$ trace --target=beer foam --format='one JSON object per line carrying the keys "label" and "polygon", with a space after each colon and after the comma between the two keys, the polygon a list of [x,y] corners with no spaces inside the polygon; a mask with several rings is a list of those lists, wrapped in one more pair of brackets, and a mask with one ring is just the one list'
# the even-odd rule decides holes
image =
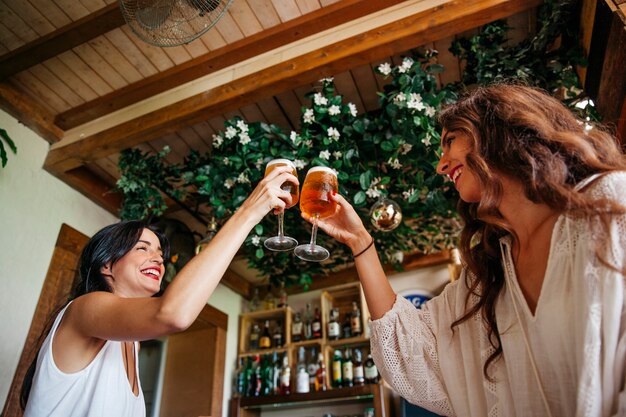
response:
{"label": "beer foam", "polygon": [[276,159],[269,161],[266,166],[267,167],[278,164],[283,164],[287,165],[291,167],[295,170],[296,168],[294,162],[288,159]]}
{"label": "beer foam", "polygon": [[337,175],[335,170],[331,168],[323,166],[315,166],[308,170],[307,175],[311,174],[315,172],[325,172],[332,175],[336,177]]}

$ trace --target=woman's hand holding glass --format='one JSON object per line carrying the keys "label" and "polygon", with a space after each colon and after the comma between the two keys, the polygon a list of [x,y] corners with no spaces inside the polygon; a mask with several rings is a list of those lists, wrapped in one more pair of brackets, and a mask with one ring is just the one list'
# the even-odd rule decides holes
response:
{"label": "woman's hand holding glass", "polygon": [[316,244],[316,240],[318,225],[318,220],[325,218],[334,214],[337,207],[337,202],[331,197],[338,192],[338,183],[336,174],[331,168],[325,167],[313,167],[307,173],[302,189],[300,199],[300,207],[301,211],[313,224],[311,239],[310,243],[297,246],[294,252],[300,258],[304,260],[318,262],[327,259],[330,255],[328,250]]}
{"label": "woman's hand holding glass", "polygon": [[287,207],[293,205],[292,200],[293,198],[290,192],[282,189],[281,186],[286,182],[293,183],[295,188],[299,186],[299,182],[297,177],[293,175],[291,167],[283,166],[275,169],[261,180],[257,186],[243,204],[238,211],[254,213],[251,219],[256,225],[272,209],[276,215]]}
{"label": "woman's hand holding glass", "polygon": [[[290,193],[291,197],[291,201],[278,213],[278,234],[275,236],[265,240],[264,245],[267,248],[274,251],[287,251],[296,247],[298,243],[296,239],[284,235],[283,229],[284,217],[284,209],[288,209],[295,205],[299,199],[299,189],[298,185],[287,181],[281,185],[281,189]],[[266,179],[276,168],[283,167],[289,167],[293,176],[297,177],[297,173],[296,168],[292,161],[285,159],[275,159],[267,163],[265,173]]]}

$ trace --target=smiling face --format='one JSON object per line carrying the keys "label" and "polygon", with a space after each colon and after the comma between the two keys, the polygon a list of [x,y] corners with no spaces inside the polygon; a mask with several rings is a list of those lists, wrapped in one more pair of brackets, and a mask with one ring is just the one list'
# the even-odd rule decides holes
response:
{"label": "smiling face", "polygon": [[481,187],[474,173],[467,164],[466,158],[472,151],[472,142],[470,137],[462,131],[458,130],[448,131],[444,129],[442,133],[442,138],[441,142],[442,152],[437,168],[437,172],[442,175],[447,175],[454,184],[462,200],[469,203],[479,202],[481,196]]}
{"label": "smiling face", "polygon": [[163,255],[161,248],[160,242],[155,233],[148,229],[144,229],[138,241],[131,250],[111,266],[107,265],[102,268],[102,273],[109,282],[114,293],[122,297],[141,297],[152,296],[160,290],[160,286],[161,280],[164,274]]}

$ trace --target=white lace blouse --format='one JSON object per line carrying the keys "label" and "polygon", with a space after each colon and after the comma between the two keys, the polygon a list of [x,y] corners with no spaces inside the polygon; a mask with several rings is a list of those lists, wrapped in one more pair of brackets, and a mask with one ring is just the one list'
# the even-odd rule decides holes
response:
{"label": "white lace blouse", "polygon": [[[610,239],[610,248],[605,254],[608,261],[619,268],[624,268],[626,251],[626,216],[613,217],[608,237],[596,223],[592,228],[586,221],[561,216],[554,226],[547,269],[534,316],[530,311],[518,285],[510,252],[510,239],[502,238],[501,245],[506,283],[496,303],[496,318],[502,341],[503,355],[489,367],[489,374],[496,378],[492,383],[483,376],[484,362],[493,353],[481,315],[476,316],[456,327],[453,334],[450,323],[463,314],[467,290],[464,283],[465,274],[419,310],[399,295],[392,309],[381,318],[370,322],[372,354],[383,378],[404,398],[436,413],[448,416],[626,416],[626,277],[596,260],[594,239]],[[609,197],[626,206],[626,173],[614,173],[600,178],[585,191],[597,198]]]}

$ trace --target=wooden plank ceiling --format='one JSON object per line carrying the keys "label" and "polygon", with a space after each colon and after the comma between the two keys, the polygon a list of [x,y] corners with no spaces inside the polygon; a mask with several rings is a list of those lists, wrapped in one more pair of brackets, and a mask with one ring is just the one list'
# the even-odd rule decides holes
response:
{"label": "wooden plank ceiling", "polygon": [[334,76],[338,92],[357,105],[359,113],[378,108],[376,92],[381,91],[384,81],[373,69],[383,61],[399,61],[401,56],[416,47],[436,48],[447,71],[439,76],[442,83],[458,80],[460,71],[459,62],[447,51],[453,38],[499,18],[506,18],[512,28],[511,43],[524,38],[534,30],[534,9],[541,0],[234,0],[229,10],[215,26],[198,39],[184,46],[161,48],[150,45],[138,39],[124,22],[115,0],[0,0],[0,106],[49,142],[51,146],[44,168],[106,209],[117,214],[121,196],[109,192],[118,178],[117,161],[121,150],[132,146],[153,152],[168,144],[172,149],[170,160],[179,161],[192,149],[208,151],[212,134],[223,128],[223,121],[237,115],[249,121],[263,121],[287,128],[297,129],[301,105],[309,105],[303,97],[321,77]]}

